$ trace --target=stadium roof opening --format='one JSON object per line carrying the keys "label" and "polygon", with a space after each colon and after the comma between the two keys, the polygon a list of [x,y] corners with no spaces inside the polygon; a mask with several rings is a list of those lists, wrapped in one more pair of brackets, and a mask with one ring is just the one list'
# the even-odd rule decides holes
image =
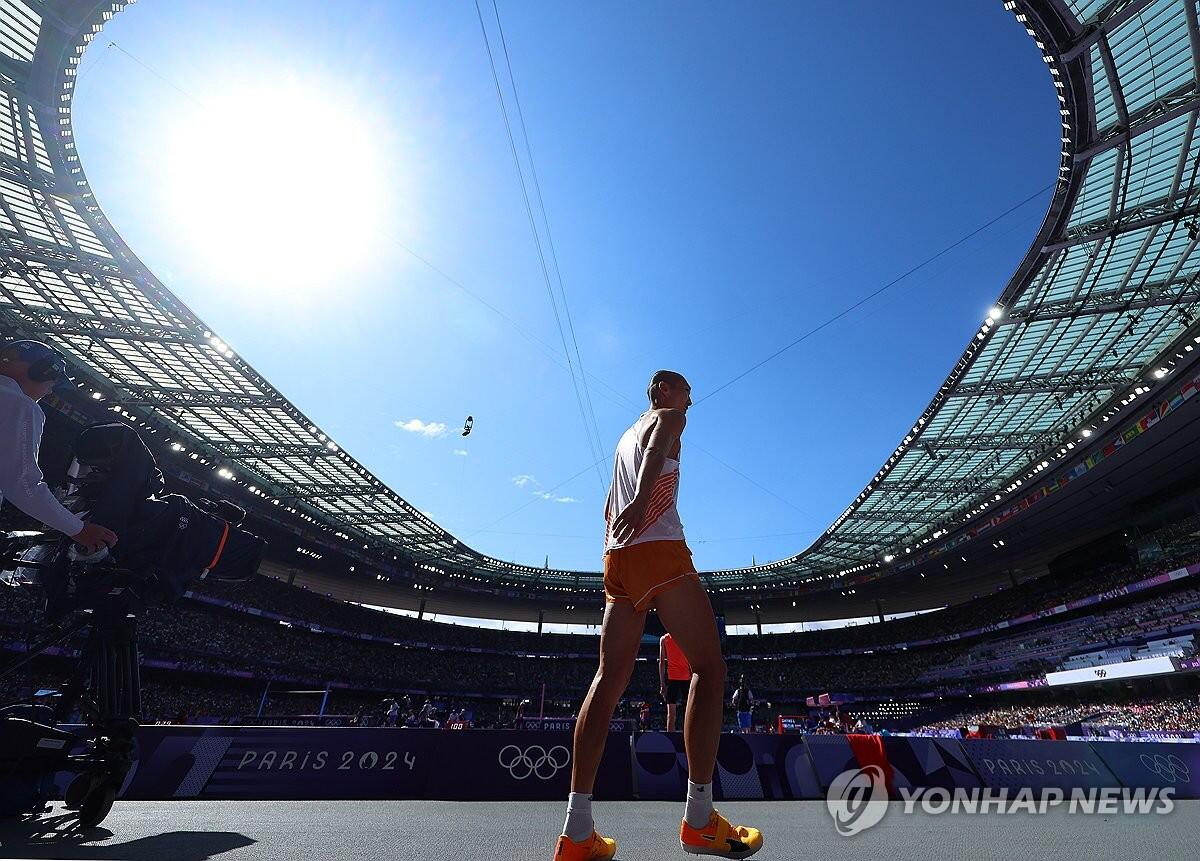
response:
{"label": "stadium roof opening", "polygon": [[[844,584],[907,568],[997,524],[1090,467],[1090,455],[1126,431],[1151,384],[1169,383],[1176,364],[1196,341],[1200,298],[1195,253],[1200,234],[1197,64],[1200,39],[1195,4],[1184,0],[1010,0],[1004,4],[1041,49],[1060,103],[1062,154],[1049,211],[1029,250],[988,316],[970,333],[960,359],[866,487],[810,548],[773,564],[705,574],[711,588],[731,590],[810,582]],[[262,499],[285,522],[297,520],[386,559],[409,560],[431,575],[566,590],[597,587],[598,574],[519,566],[475,552],[429,519],[340,447],[237,355],[143,266],[106,220],[88,185],[72,139],[71,105],[76,69],[87,45],[122,3],[98,5],[90,0],[12,1],[0,21],[0,86],[5,92],[0,134],[0,319],[6,332],[49,339],[68,354],[93,389],[109,398],[121,415],[169,442],[177,455]]]}

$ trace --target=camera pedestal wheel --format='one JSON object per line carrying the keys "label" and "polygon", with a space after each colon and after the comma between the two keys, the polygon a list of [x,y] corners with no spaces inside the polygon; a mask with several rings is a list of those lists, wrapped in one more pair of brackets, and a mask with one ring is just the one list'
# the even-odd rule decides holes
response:
{"label": "camera pedestal wheel", "polygon": [[78,816],[80,824],[86,827],[94,827],[104,820],[110,811],[115,801],[118,787],[114,785],[112,779],[108,778],[93,786],[82,796]]}
{"label": "camera pedestal wheel", "polygon": [[82,806],[84,799],[92,788],[94,777],[88,773],[79,773],[69,784],[64,794],[64,805],[71,810],[79,810]]}

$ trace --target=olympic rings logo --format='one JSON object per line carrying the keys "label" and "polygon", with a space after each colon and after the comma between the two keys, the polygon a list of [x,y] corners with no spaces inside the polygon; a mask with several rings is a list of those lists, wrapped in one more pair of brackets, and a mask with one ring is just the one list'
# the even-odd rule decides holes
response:
{"label": "olympic rings logo", "polygon": [[1179,757],[1173,754],[1167,755],[1156,754],[1152,755],[1142,754],[1139,759],[1145,768],[1173,784],[1181,781],[1190,784],[1190,769]]}
{"label": "olympic rings logo", "polygon": [[559,745],[546,749],[539,745],[533,745],[524,750],[515,745],[510,744],[501,749],[498,755],[498,762],[501,767],[507,769],[515,780],[522,780],[535,776],[542,780],[552,779],[562,769],[570,763],[570,753],[564,746]]}

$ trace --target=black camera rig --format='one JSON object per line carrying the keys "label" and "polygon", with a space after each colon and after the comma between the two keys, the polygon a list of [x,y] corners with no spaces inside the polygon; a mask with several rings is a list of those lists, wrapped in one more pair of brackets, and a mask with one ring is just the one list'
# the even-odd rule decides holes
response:
{"label": "black camera rig", "polygon": [[[134,430],[122,424],[103,424],[85,430],[76,444],[68,506],[118,533],[118,544],[96,561],[80,557],[69,538],[35,533],[0,534],[0,571],[17,571],[40,584],[45,597],[41,637],[0,668],[1,679],[58,645],[84,640],[70,678],[53,696],[54,706],[22,701],[0,708],[0,815],[44,813],[57,772],[74,773],[63,799],[84,826],[95,826],[107,816],[133,762],[141,699],[137,622],[148,604],[173,602],[197,579],[247,580],[256,574],[266,542],[240,528],[246,512],[227,501],[191,500],[177,494],[162,495],[165,483],[148,449]],[[73,733],[59,726],[78,711],[83,726]]]}
{"label": "black camera rig", "polygon": [[[91,827],[106,818],[132,762],[137,718],[141,711],[136,622],[143,607],[143,581],[134,572],[111,565],[88,565],[70,560],[69,541],[32,536],[0,538],[0,570],[27,569],[37,573],[48,587],[46,618],[52,620],[42,638],[0,669],[0,678],[18,670],[49,649],[82,635],[86,636],[78,661],[65,685],[54,694],[55,706],[19,703],[0,708],[0,779],[6,780],[0,792],[8,796],[9,813],[38,813],[44,810],[54,773],[65,772],[76,774],[64,794],[67,807],[77,811],[80,823]],[[78,734],[57,727],[78,710],[84,725]],[[22,561],[20,556],[38,545],[51,549],[40,561]]]}

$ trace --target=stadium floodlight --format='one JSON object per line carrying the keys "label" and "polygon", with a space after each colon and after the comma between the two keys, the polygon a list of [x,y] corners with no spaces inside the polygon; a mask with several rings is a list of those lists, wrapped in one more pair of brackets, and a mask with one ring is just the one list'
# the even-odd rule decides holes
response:
{"label": "stadium floodlight", "polygon": [[1003,309],[999,306],[994,306],[988,311],[987,319],[994,323],[1002,318],[1004,314]]}

